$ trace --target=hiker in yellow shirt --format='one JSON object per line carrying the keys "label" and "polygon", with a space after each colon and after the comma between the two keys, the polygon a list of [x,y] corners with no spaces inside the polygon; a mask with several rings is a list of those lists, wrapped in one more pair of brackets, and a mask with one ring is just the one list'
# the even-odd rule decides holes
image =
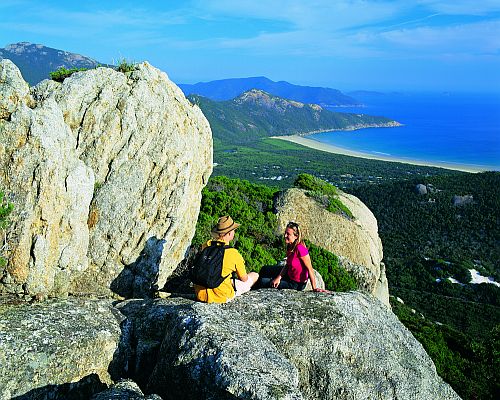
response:
{"label": "hiker in yellow shirt", "polygon": [[[247,273],[245,267],[245,263],[243,258],[236,248],[227,248],[224,253],[222,268],[222,276],[228,276],[218,287],[212,289],[197,285],[194,285],[196,300],[209,303],[223,303],[232,300],[233,298],[249,291],[257,281],[259,277],[258,273],[254,272]],[[235,229],[241,225],[234,222],[230,216],[222,216],[212,230],[213,239],[208,241],[203,245],[202,249],[211,245],[213,241],[217,241],[227,245],[234,239],[235,233]],[[237,275],[238,279],[231,279],[234,271]],[[233,288],[233,281],[235,286]]]}

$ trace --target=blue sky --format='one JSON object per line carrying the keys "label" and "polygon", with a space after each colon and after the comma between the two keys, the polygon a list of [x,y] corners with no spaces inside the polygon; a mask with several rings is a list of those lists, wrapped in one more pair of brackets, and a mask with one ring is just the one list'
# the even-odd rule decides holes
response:
{"label": "blue sky", "polygon": [[42,1],[0,0],[0,47],[20,41],[36,43],[85,55],[104,63],[111,63],[123,58],[132,61],[147,61],[166,72],[178,84],[237,77],[261,76],[303,85],[334,87],[344,90],[362,89],[375,90],[500,91],[500,0],[358,0],[260,1],[256,0],[114,1]]}

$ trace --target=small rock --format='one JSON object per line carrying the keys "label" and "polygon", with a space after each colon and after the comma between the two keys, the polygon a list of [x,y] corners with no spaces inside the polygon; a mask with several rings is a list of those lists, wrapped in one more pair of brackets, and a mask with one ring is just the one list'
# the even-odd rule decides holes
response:
{"label": "small rock", "polygon": [[420,195],[424,195],[428,193],[427,188],[424,184],[417,184],[415,187],[415,192]]}

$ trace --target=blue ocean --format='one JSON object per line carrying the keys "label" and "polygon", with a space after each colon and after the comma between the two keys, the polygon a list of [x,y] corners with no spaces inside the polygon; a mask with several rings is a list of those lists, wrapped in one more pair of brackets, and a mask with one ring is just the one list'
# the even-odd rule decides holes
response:
{"label": "blue ocean", "polygon": [[331,111],[385,116],[405,125],[394,128],[370,128],[353,131],[344,131],[326,132],[312,135],[307,138],[347,149],[370,154],[430,162],[440,162],[473,166],[491,170],[500,170],[500,94],[410,93],[396,93],[388,94],[364,92],[353,96],[364,104],[364,107],[346,108],[330,108]]}

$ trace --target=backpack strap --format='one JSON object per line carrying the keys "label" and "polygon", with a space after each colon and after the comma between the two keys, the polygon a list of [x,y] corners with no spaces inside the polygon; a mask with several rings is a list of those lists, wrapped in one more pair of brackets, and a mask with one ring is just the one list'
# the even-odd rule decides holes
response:
{"label": "backpack strap", "polygon": [[[222,241],[214,240],[212,240],[210,246],[219,246],[224,247],[224,249],[232,248],[233,247],[229,245]],[[232,272],[231,275],[233,282],[233,288],[236,293],[236,289],[235,280],[236,280],[235,276],[236,272]],[[227,279],[227,276],[226,277]]]}
{"label": "backpack strap", "polygon": [[[232,248],[232,247],[228,245],[224,242],[213,240],[210,245],[213,246],[224,246],[225,249]],[[236,273],[234,270],[231,274],[232,279],[233,283],[233,288],[236,294],[236,283],[235,285],[236,277]]]}

